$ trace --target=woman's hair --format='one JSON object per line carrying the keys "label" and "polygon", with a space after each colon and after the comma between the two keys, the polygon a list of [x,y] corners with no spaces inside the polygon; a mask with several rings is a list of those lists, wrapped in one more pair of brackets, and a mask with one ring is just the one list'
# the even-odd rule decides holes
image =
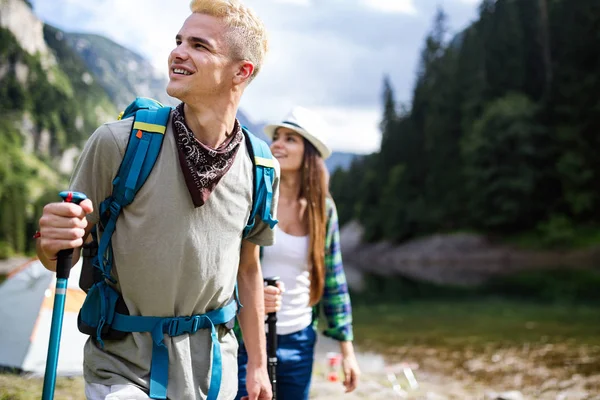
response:
{"label": "woman's hair", "polygon": [[326,198],[329,194],[328,185],[328,172],[323,158],[312,144],[303,138],[305,146],[301,176],[301,186],[299,198],[306,201],[305,214],[308,220],[309,234],[309,260],[312,267],[310,273],[310,305],[312,306],[319,302],[323,294],[325,279],[325,250],[327,217],[326,206]]}
{"label": "woman's hair", "polygon": [[193,13],[200,13],[223,19],[229,28],[227,35],[227,40],[233,56],[242,60],[248,60],[254,64],[254,69],[251,79],[255,77],[261,68],[263,61],[268,49],[268,40],[266,31],[263,23],[253,11],[238,0],[192,0],[190,4],[190,8]]}

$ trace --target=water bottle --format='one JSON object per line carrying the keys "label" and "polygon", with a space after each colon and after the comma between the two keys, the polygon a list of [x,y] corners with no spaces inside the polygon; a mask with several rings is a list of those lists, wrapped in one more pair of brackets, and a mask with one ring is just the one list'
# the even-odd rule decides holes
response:
{"label": "water bottle", "polygon": [[339,382],[339,370],[341,362],[341,353],[333,352],[326,353],[327,360],[327,364],[326,377],[329,382]]}

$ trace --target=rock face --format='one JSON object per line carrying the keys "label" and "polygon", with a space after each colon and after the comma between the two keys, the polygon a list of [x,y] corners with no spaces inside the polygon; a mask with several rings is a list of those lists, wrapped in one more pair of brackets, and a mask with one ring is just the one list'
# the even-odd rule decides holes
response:
{"label": "rock face", "polygon": [[6,28],[12,32],[22,46],[22,48],[32,55],[38,53],[45,54],[50,53],[44,39],[43,30],[43,24],[33,13],[30,7],[22,0],[0,0],[0,26]]}
{"label": "rock face", "polygon": [[361,241],[363,232],[362,227],[354,221],[345,225],[341,230],[341,245],[345,264],[364,273],[372,273],[385,276],[399,275],[418,280],[440,284],[465,285],[478,285],[499,274],[507,274],[521,270],[562,267],[575,268],[595,267],[600,264],[600,248],[569,252],[553,251],[526,251],[509,246],[496,244],[481,235],[461,233],[444,235],[435,235],[417,239],[398,245],[388,242],[366,244]]}
{"label": "rock face", "polygon": [[57,63],[49,49],[44,39],[43,26],[43,22],[36,17],[29,5],[22,0],[0,0],[0,26],[11,31],[18,41],[23,49],[32,55],[38,54],[41,56],[42,64],[47,68]]}

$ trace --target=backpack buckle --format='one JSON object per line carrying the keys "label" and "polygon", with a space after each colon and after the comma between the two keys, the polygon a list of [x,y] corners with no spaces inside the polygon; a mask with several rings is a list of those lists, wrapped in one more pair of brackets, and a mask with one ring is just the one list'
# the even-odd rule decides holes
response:
{"label": "backpack buckle", "polygon": [[114,200],[110,203],[109,208],[111,217],[115,217],[119,215],[121,211],[122,208],[121,205]]}
{"label": "backpack buckle", "polygon": [[184,333],[188,333],[192,334],[198,331],[199,329],[204,328],[206,324],[203,324],[203,319],[209,319],[204,315],[193,315],[195,316],[181,317],[177,317],[169,319],[166,325],[165,333],[172,337],[181,335]]}
{"label": "backpack buckle", "polygon": [[170,337],[178,336],[179,320],[179,318],[172,318],[169,322],[167,326],[166,332]]}

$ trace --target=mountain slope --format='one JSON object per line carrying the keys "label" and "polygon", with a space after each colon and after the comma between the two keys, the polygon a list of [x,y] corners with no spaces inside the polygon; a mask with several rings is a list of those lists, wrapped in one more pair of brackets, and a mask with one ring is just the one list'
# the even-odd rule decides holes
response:
{"label": "mountain slope", "polygon": [[82,33],[64,33],[65,42],[81,57],[90,71],[102,86],[119,109],[123,109],[137,96],[152,97],[166,105],[175,105],[178,101],[168,96],[165,90],[167,82],[165,76],[161,71],[157,71],[148,60],[133,51],[122,46],[109,39],[99,35]]}

